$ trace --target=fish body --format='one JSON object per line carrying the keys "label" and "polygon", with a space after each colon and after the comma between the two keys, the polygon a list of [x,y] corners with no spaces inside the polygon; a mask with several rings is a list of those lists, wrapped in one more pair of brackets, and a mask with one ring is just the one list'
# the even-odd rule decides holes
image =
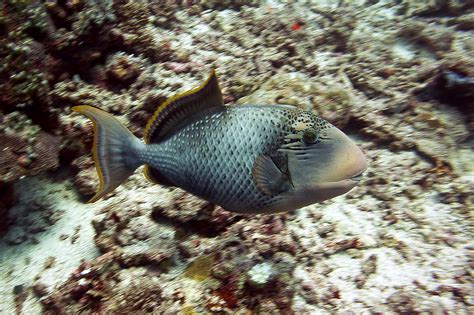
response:
{"label": "fish body", "polygon": [[160,106],[146,128],[144,143],[135,137],[111,115],[90,106],[79,106],[74,109],[90,117],[95,126],[95,142],[93,151],[100,180],[100,189],[92,201],[97,200],[116,187],[132,174],[137,167],[144,164],[146,177],[152,181],[164,185],[180,187],[195,195],[219,205],[230,211],[246,213],[272,213],[292,210],[345,193],[357,184],[359,175],[368,167],[362,152],[349,138],[333,125],[309,112],[288,105],[254,105],[224,106],[214,72],[207,81],[200,87],[170,99]]}
{"label": "fish body", "polygon": [[[303,112],[293,107],[281,106],[262,106],[242,105],[244,106],[219,107],[199,115],[187,123],[185,127],[181,129],[159,144],[151,144],[140,156],[143,163],[161,171],[176,186],[181,187],[198,196],[211,201],[233,211],[244,212],[250,211],[255,212],[282,202],[285,197],[281,194],[266,194],[260,191],[253,181],[252,170],[257,157],[262,155],[276,157],[281,155],[278,150],[284,142],[285,135],[291,132],[291,126]],[[315,124],[324,122],[313,116]]]}

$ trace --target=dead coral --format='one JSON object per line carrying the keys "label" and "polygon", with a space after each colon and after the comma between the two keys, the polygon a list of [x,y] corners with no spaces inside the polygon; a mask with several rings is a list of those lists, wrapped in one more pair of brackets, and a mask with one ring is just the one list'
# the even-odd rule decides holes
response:
{"label": "dead coral", "polygon": [[[0,4],[0,57],[4,62],[0,69],[0,111],[4,114],[0,133],[2,138],[1,177],[3,182],[10,182],[22,176],[28,176],[41,173],[56,168],[70,137],[75,134],[70,132],[68,124],[60,119],[61,114],[56,108],[64,108],[64,102],[55,103],[50,93],[55,82],[78,73],[86,74],[91,64],[97,61],[97,50],[107,49],[100,43],[107,30],[106,24],[111,21],[103,15],[99,14],[99,7],[82,1],[67,4],[12,1],[7,1]],[[71,157],[65,156],[63,161],[70,161]],[[65,150],[72,154],[77,150]]]}
{"label": "dead coral", "polygon": [[323,14],[326,19],[325,23],[327,26],[327,32],[322,32],[322,34],[316,37],[314,43],[315,47],[323,46],[331,48],[336,52],[346,52],[351,49],[351,43],[350,39],[353,31],[356,27],[357,23],[356,12],[350,6],[341,6],[333,10],[327,12],[318,10],[318,12]]}
{"label": "dead coral", "polygon": [[391,295],[387,298],[387,302],[388,302],[393,311],[400,313],[413,313],[413,312],[417,313],[416,308],[416,297],[414,296],[410,293],[409,292],[397,291]]}
{"label": "dead coral", "polygon": [[55,136],[35,128],[31,121],[24,116],[16,112],[14,112],[3,117],[2,129],[0,132],[0,177],[2,182],[7,183],[11,182],[23,176],[33,175],[57,168],[59,164],[59,160],[60,140]]}
{"label": "dead coral", "polygon": [[[43,29],[47,27],[47,23],[44,12],[39,8],[28,6],[22,3],[15,3],[3,2],[0,5],[1,18],[0,25],[3,31],[0,35],[0,56],[3,61],[0,71],[0,89],[2,92],[0,98],[1,109],[18,106],[20,107],[30,107],[36,97],[36,106],[42,106],[43,111],[45,106],[49,105],[47,94],[50,88],[47,79],[43,72],[46,70],[45,49],[42,45],[31,38],[31,33],[36,29]],[[18,23],[23,20],[29,23]]]}
{"label": "dead coral", "polygon": [[118,95],[104,90],[92,85],[86,84],[84,82],[64,81],[57,84],[51,94],[52,97],[55,103],[68,104],[69,106],[82,105],[90,105],[98,107],[109,112],[123,112],[133,105],[128,95]]}
{"label": "dead coral", "polygon": [[[114,2],[113,8],[119,22],[116,29],[113,34],[126,49],[133,53],[138,54],[142,53],[153,62],[157,62],[166,60],[170,58],[172,53],[168,43],[166,40],[159,41],[157,37],[153,34],[154,30],[150,28],[150,12],[145,4],[138,2]],[[135,17],[132,19],[128,18],[131,16]]]}
{"label": "dead coral", "polygon": [[[357,112],[354,123],[364,127],[360,131],[381,143],[390,144],[394,150],[399,150],[414,149],[422,156],[432,161],[433,165],[444,164],[450,165],[449,157],[452,150],[456,150],[458,145],[457,142],[467,137],[468,131],[459,112],[454,111],[450,111],[445,108],[434,108],[431,104],[411,101],[409,109],[400,114],[392,115],[390,119],[380,116],[377,118],[371,113],[364,114],[361,117]],[[415,130],[417,131],[418,136],[409,138],[406,134]]]}
{"label": "dead coral", "polygon": [[74,176],[74,186],[80,194],[82,196],[86,197],[90,197],[94,195],[97,190],[98,184],[98,178],[96,169],[95,169],[93,160],[89,157],[84,157],[76,158],[71,164],[72,167],[77,167],[78,171]]}
{"label": "dead coral", "polygon": [[443,0],[420,1],[418,0],[403,0],[401,6],[400,13],[405,14],[409,16],[432,17],[450,15],[458,15],[462,14],[468,10],[470,5],[469,1]]}
{"label": "dead coral", "polygon": [[120,87],[123,88],[128,86],[133,83],[143,69],[144,67],[143,61],[138,58],[130,56],[120,53],[114,55],[109,58],[106,64],[106,72],[110,80]]}
{"label": "dead coral", "polygon": [[16,200],[15,199],[13,186],[10,184],[4,184],[0,185],[0,217],[4,218],[0,221],[0,235],[4,233],[9,225],[10,221],[8,217],[8,210],[14,205]]}
{"label": "dead coral", "polygon": [[155,278],[147,276],[147,272],[142,268],[120,270],[118,266],[113,260],[114,254],[107,254],[100,257],[95,261],[91,263],[84,263],[77,269],[66,283],[62,285],[60,291],[53,293],[42,299],[42,303],[44,307],[45,314],[53,314],[67,312],[77,312],[86,310],[95,311],[103,310],[107,312],[125,311],[130,312],[142,311],[153,312],[161,303],[161,287]]}
{"label": "dead coral", "polygon": [[[258,310],[268,303],[274,303],[280,311],[289,310],[291,303],[291,297],[294,293],[294,286],[291,275],[295,267],[296,262],[292,255],[294,248],[290,249],[291,245],[287,243],[282,222],[265,217],[262,221],[261,230],[264,234],[256,235],[250,232],[258,227],[258,225],[248,224],[248,228],[239,233],[244,240],[242,245],[232,241],[223,245],[222,254],[217,256],[211,273],[222,281],[223,285],[216,291],[221,295],[228,296],[228,301],[233,299],[228,295],[233,291],[232,296],[240,301],[239,304],[245,305],[251,309]],[[228,234],[242,229],[241,224],[234,224]],[[261,256],[259,258],[248,255],[253,252],[254,247]]]}
{"label": "dead coral", "polygon": [[230,0],[221,1],[217,0],[211,0],[206,2],[201,5],[203,9],[215,9],[217,10],[222,9],[226,9],[230,8],[237,9],[241,8],[243,6],[256,6],[258,5],[258,1],[254,0],[240,0],[236,1]]}
{"label": "dead coral", "polygon": [[185,234],[192,230],[195,233],[212,236],[223,230],[237,220],[238,216],[225,210],[218,206],[213,205],[188,193],[180,191],[176,193],[171,205],[167,207],[163,207],[159,206],[154,208],[151,216],[158,222],[165,220],[177,224],[181,224]]}
{"label": "dead coral", "polygon": [[356,282],[357,287],[359,288],[363,287],[369,277],[376,272],[377,266],[377,258],[375,255],[371,255],[364,261],[363,262],[361,268],[361,274],[357,277]]}
{"label": "dead coral", "polygon": [[456,29],[464,31],[470,31],[474,30],[474,13],[469,13],[458,17],[454,19],[449,22],[450,25],[455,25]]}
{"label": "dead coral", "polygon": [[105,304],[106,305],[105,310],[108,312],[127,312],[125,313],[142,312],[153,313],[162,303],[160,278],[150,276],[143,268],[137,268],[129,272],[125,271],[120,272],[117,274],[118,286],[114,287]]}
{"label": "dead coral", "polygon": [[417,45],[422,49],[426,49],[430,52],[439,54],[448,51],[450,49],[454,39],[454,32],[450,29],[439,26],[433,26],[420,21],[413,21],[404,24],[402,28],[399,32],[398,36]]}
{"label": "dead coral", "polygon": [[103,59],[105,53],[112,49],[113,43],[111,39],[111,31],[115,23],[115,18],[107,4],[99,4],[95,5],[89,2],[81,1],[74,4],[66,3],[46,2],[44,6],[48,12],[53,25],[46,40],[46,44],[51,54],[61,62],[63,69],[71,76],[76,73],[86,78],[88,77],[88,70],[96,63]]}
{"label": "dead coral", "polygon": [[430,100],[437,100],[445,104],[448,104],[458,109],[466,115],[469,128],[472,130],[471,126],[474,121],[474,77],[467,76],[450,70],[445,70],[434,76],[433,80],[424,87],[414,91],[414,94],[421,100],[427,101]]}

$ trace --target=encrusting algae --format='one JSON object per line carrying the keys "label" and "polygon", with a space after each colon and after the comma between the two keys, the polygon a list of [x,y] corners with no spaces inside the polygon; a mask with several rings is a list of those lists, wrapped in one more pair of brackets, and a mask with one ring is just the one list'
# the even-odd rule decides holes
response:
{"label": "encrusting algae", "polygon": [[184,276],[195,280],[201,282],[209,278],[211,274],[211,270],[214,262],[214,255],[204,255],[196,258],[186,269],[184,273]]}

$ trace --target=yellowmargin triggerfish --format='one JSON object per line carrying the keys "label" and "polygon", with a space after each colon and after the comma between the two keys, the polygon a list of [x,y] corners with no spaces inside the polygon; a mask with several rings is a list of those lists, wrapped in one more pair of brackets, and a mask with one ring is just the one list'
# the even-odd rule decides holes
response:
{"label": "yellowmargin triggerfish", "polygon": [[89,202],[95,202],[124,182],[140,165],[145,165],[145,176],[154,183],[178,187],[220,206],[229,211],[247,213],[273,213],[293,210],[346,193],[358,183],[367,166],[366,158],[358,146],[339,129],[310,112],[288,105],[246,105],[224,106],[222,95],[215,72],[211,74],[201,86],[170,98],[160,105],[146,126],[143,142],[137,138],[113,116],[97,108],[86,105],[76,106],[72,109],[87,116],[94,124],[94,140],[93,153],[100,182],[97,193]]}

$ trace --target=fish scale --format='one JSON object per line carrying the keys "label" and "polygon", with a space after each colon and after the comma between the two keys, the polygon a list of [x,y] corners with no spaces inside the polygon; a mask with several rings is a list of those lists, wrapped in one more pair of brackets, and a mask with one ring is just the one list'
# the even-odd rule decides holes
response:
{"label": "fish scale", "polygon": [[221,206],[230,211],[252,213],[270,213],[292,210],[345,193],[356,185],[367,166],[365,157],[360,149],[340,130],[309,112],[287,105],[255,105],[225,106],[215,73],[213,70],[208,79],[199,87],[174,96],[159,105],[145,128],[143,142],[138,139],[115,118],[102,110],[86,105],[77,106],[72,109],[89,117],[94,125],[94,141],[93,150],[99,181],[99,189],[89,202],[94,202],[108,194],[127,179],[141,165],[145,164],[144,173],[146,178],[155,183],[183,188],[189,192]]}
{"label": "fish scale", "polygon": [[[289,132],[289,121],[296,120],[296,115],[287,109],[277,106],[244,106],[224,107],[190,123],[182,129],[176,132],[164,141],[156,145],[151,145],[147,151],[154,154],[143,154],[140,158],[143,162],[158,170],[177,186],[181,187],[199,196],[228,208],[238,211],[252,207],[267,205],[278,200],[278,196],[269,196],[261,193],[257,188],[252,180],[252,167],[257,156],[263,154],[274,154],[282,141],[285,134]],[[281,128],[281,126],[288,126],[287,130]]]}

